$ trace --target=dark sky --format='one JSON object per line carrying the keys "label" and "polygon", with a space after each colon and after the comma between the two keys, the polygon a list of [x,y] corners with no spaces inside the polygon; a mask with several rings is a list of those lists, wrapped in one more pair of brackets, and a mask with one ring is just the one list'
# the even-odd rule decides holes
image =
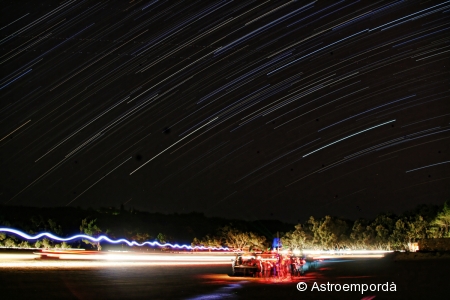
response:
{"label": "dark sky", "polygon": [[320,216],[327,214],[350,218],[371,217],[382,211],[400,213],[421,203],[441,204],[450,197],[450,96],[449,57],[450,1],[157,1],[70,1],[2,1],[1,22],[0,142],[1,202],[8,205],[97,207],[118,205],[163,213],[200,211],[212,216],[252,219],[276,219],[295,222],[311,215]]}

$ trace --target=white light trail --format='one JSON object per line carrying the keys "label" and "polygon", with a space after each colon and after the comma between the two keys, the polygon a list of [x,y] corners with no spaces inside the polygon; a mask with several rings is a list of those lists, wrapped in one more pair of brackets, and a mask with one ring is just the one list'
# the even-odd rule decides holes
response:
{"label": "white light trail", "polygon": [[207,123],[200,127],[184,137],[159,153],[136,169],[129,174],[131,175],[153,160],[157,157],[165,152],[169,149],[171,148],[194,133],[218,119],[218,117],[215,118],[211,120]]}
{"label": "white light trail", "polygon": [[134,241],[129,241],[125,239],[121,239],[113,240],[106,236],[102,235],[96,238],[94,237],[82,234],[76,235],[71,236],[67,238],[63,238],[56,236],[51,233],[45,232],[32,236],[18,230],[10,228],[0,228],[0,232],[11,233],[19,236],[27,240],[37,240],[42,238],[47,237],[53,240],[62,241],[69,241],[81,239],[86,239],[92,242],[98,242],[105,241],[114,244],[125,243],[129,246],[143,246],[145,245],[163,247],[169,247],[179,249],[186,249],[193,250],[191,249],[208,250],[230,250],[226,247],[211,247],[197,246],[193,247],[189,245],[182,245],[167,243],[162,244],[156,241],[152,242],[148,241],[141,243]]}
{"label": "white light trail", "polygon": [[0,265],[0,269],[13,268],[27,268],[25,269],[34,268],[75,268],[114,267],[118,267],[125,266],[129,267],[140,266],[176,266],[187,265],[185,266],[194,265],[231,265],[231,261],[225,262],[157,262],[121,261],[71,261],[49,260],[35,260],[31,261],[20,261],[2,262]]}
{"label": "white light trail", "polygon": [[406,171],[405,173],[407,173],[418,170],[426,168],[433,166],[439,165],[443,164],[450,163],[450,161],[447,161],[439,163],[429,165],[422,167]]}
{"label": "white light trail", "polygon": [[381,126],[390,123],[397,121],[395,119],[380,124],[366,129],[353,134],[338,140],[324,146],[315,150],[304,155],[302,156],[304,157],[330,146],[344,140],[359,134],[367,131]]}

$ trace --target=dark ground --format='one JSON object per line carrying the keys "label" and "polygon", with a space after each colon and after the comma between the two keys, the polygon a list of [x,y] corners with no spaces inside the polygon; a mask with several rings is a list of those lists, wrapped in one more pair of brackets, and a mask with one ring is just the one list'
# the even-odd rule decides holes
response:
{"label": "dark ground", "polygon": [[[171,299],[368,299],[449,299],[448,283],[450,266],[450,259],[416,260],[395,260],[392,256],[381,259],[345,259],[322,262],[317,270],[307,273],[305,277],[288,282],[274,279],[234,278],[228,275],[230,266],[133,266],[70,268],[0,268],[1,299]],[[365,292],[362,296],[361,292],[329,292],[309,291],[314,281],[321,283],[363,283],[372,284],[395,283],[397,292]],[[301,292],[296,289],[296,285],[300,280],[308,283],[308,291]]]}

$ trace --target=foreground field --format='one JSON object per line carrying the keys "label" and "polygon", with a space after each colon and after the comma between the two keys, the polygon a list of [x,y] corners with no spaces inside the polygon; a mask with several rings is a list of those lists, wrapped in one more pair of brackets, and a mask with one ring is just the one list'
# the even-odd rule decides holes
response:
{"label": "foreground field", "polygon": [[[384,258],[335,259],[322,262],[318,268],[299,278],[246,278],[229,276],[231,264],[181,265],[168,265],[130,262],[110,264],[92,261],[81,262],[71,261],[42,261],[30,260],[22,261],[18,258],[14,260],[0,261],[0,279],[3,299],[301,299],[448,299],[447,284],[450,259],[420,260],[398,260],[392,254]],[[363,293],[356,291],[310,291],[315,282],[319,284],[333,283],[342,285],[349,284],[395,284],[396,291],[367,291]],[[308,284],[307,290],[302,292],[297,290],[297,283],[301,281]]]}

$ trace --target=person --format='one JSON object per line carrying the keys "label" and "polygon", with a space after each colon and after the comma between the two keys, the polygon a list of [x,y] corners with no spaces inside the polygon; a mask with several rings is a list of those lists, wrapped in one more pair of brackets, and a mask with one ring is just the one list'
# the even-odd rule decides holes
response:
{"label": "person", "polygon": [[240,268],[243,264],[243,259],[241,255],[238,255],[236,260],[235,261],[235,267],[240,267],[236,270],[240,270],[237,272],[241,272],[242,270],[242,268]]}
{"label": "person", "polygon": [[284,278],[284,259],[281,255],[279,258],[278,265],[278,277]]}
{"label": "person", "polygon": [[267,269],[268,277],[271,277],[272,276],[272,272],[274,271],[272,271],[274,268],[274,264],[273,266],[272,262],[268,261],[267,264]]}
{"label": "person", "polygon": [[290,268],[291,270],[290,265],[290,257],[286,257],[285,260],[285,268],[284,266],[285,277],[288,277],[288,275],[291,275]]}
{"label": "person", "polygon": [[274,276],[279,277],[280,269],[280,259],[278,256],[276,262],[273,263],[273,266]]}
{"label": "person", "polygon": [[295,261],[294,257],[290,257],[290,272],[291,276],[294,276],[295,274]]}
{"label": "person", "polygon": [[299,270],[301,275],[304,275],[304,267],[306,263],[306,261],[305,257],[302,256],[300,260],[300,270]]}
{"label": "person", "polygon": [[301,264],[300,265],[300,261],[299,257],[295,257],[294,263],[295,265],[295,276],[299,276]]}
{"label": "person", "polygon": [[263,277],[265,277],[266,279],[267,275],[268,265],[266,261],[265,261],[263,262],[262,263],[262,273]]}
{"label": "person", "polygon": [[261,260],[262,259],[257,259],[256,264],[257,269],[256,273],[256,277],[262,277],[263,267]]}

